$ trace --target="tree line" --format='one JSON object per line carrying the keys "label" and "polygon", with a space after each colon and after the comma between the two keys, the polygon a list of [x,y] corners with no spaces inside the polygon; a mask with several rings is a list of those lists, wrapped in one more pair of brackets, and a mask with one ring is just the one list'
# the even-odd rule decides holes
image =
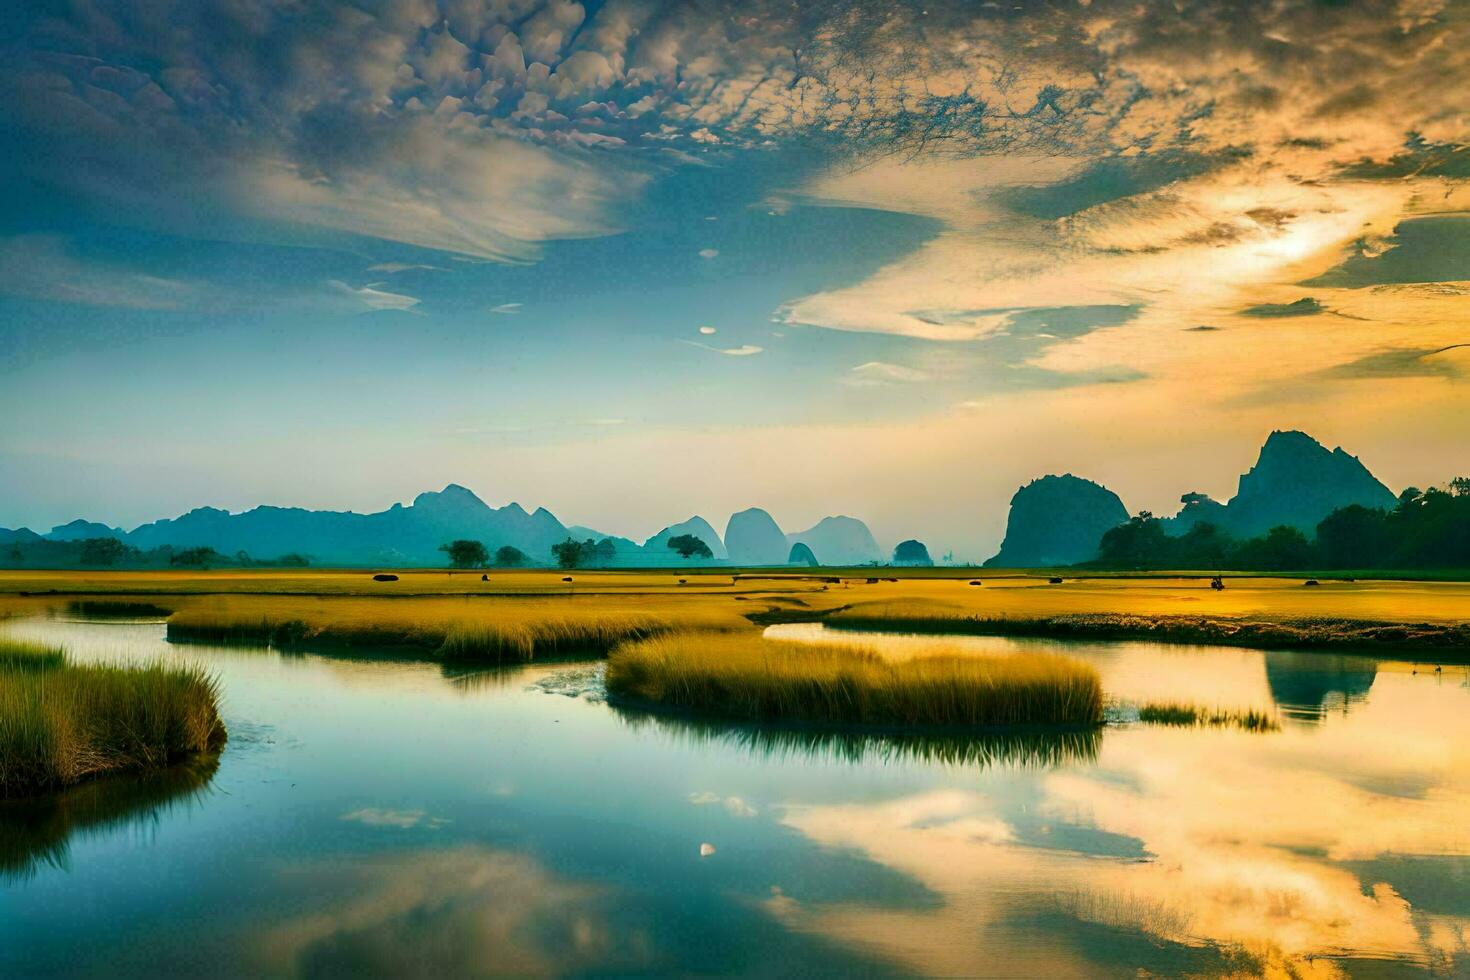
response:
{"label": "tree line", "polygon": [[1446,488],[1405,489],[1392,509],[1370,508],[1354,504],[1334,510],[1317,525],[1311,538],[1295,527],[1281,525],[1253,538],[1236,538],[1211,523],[1198,522],[1182,535],[1170,536],[1161,520],[1146,510],[1102,535],[1097,558],[1085,566],[1125,570],[1203,569],[1242,570],[1334,570],[1470,568],[1470,476],[1453,479]]}

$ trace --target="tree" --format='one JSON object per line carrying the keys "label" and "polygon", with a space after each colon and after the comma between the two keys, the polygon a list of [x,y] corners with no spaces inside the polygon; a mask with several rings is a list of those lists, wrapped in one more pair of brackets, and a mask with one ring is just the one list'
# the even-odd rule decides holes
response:
{"label": "tree", "polygon": [[1099,544],[1098,564],[1134,568],[1165,567],[1169,562],[1170,543],[1161,523],[1150,511],[1142,511],[1125,523],[1112,528],[1105,532]]}
{"label": "tree", "polygon": [[298,553],[293,552],[282,555],[277,561],[278,565],[284,567],[306,567],[310,565],[310,560],[308,557]]}
{"label": "tree", "polygon": [[1312,546],[1299,529],[1287,525],[1280,525],[1270,529],[1265,536],[1251,539],[1242,543],[1236,555],[1235,563],[1239,568],[1270,570],[1300,570],[1312,567],[1313,561]]}
{"label": "tree", "polygon": [[670,537],[667,542],[667,547],[676,552],[685,560],[694,557],[705,558],[712,558],[713,554],[708,544],[695,535],[689,533]]}
{"label": "tree", "polygon": [[562,542],[554,545],[551,549],[559,567],[564,570],[576,568],[582,560],[583,544],[569,538]]}
{"label": "tree", "polygon": [[484,544],[476,540],[458,539],[441,546],[438,550],[446,552],[453,568],[472,568],[481,567],[489,563],[489,554]]}
{"label": "tree", "polygon": [[516,547],[505,545],[497,549],[494,560],[494,566],[508,568],[521,567],[529,563],[529,556]]}
{"label": "tree", "polygon": [[80,564],[94,566],[112,566],[132,550],[116,538],[89,538],[81,543]]}
{"label": "tree", "polygon": [[1462,476],[1454,478],[1450,481],[1449,485],[1451,493],[1454,497],[1461,498],[1465,498],[1470,497],[1470,476]]}
{"label": "tree", "polygon": [[1316,543],[1322,567],[1364,569],[1385,567],[1389,560],[1390,542],[1388,531],[1388,516],[1385,512],[1353,504],[1333,511],[1316,526]]}
{"label": "tree", "polygon": [[221,555],[211,547],[196,547],[173,552],[169,557],[170,564],[176,566],[201,567],[219,562]]}

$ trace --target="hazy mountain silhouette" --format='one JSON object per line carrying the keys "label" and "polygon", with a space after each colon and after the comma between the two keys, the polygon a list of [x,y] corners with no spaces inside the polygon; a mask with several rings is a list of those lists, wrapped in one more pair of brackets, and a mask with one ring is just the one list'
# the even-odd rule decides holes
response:
{"label": "hazy mountain silhouette", "polygon": [[[666,527],[646,541],[643,546],[646,556],[651,560],[660,553],[675,554],[668,549],[667,543],[670,538],[688,534],[699,538],[710,548],[713,560],[723,560],[728,557],[726,546],[712,526],[701,516],[696,515],[683,522]],[[689,560],[674,557],[679,564],[690,564]]]}
{"label": "hazy mountain silhouette", "polygon": [[724,540],[729,559],[737,565],[784,565],[789,554],[789,548],[786,537],[769,513],[759,508],[751,508],[732,515],[728,522]]}
{"label": "hazy mountain silhouette", "polygon": [[126,533],[120,528],[114,528],[101,523],[78,519],[63,525],[58,525],[45,535],[47,539],[59,541],[78,541],[91,539],[112,537],[122,539]]}
{"label": "hazy mountain silhouette", "polygon": [[1128,513],[1118,495],[1100,484],[1068,474],[1044,476],[1020,488],[1011,500],[1006,533],[999,553],[984,563],[986,567],[1044,567],[1068,565],[1096,558],[1099,543],[1105,531],[1128,520]]}
{"label": "hazy mountain silhouette", "polygon": [[492,551],[504,545],[516,546],[537,561],[548,561],[551,545],[568,537],[568,529],[544,507],[529,513],[517,503],[494,509],[461,485],[449,484],[443,491],[420,493],[408,507],[398,503],[385,511],[367,514],[264,506],[236,514],[212,507],[197,508],[177,518],[153,522],[116,537],[144,551],[166,545],[176,548],[210,547],[227,556],[243,551],[260,558],[295,552],[308,555],[321,564],[442,564],[441,544],[458,537],[482,541]]}
{"label": "hazy mountain silhouette", "polygon": [[1299,431],[1273,431],[1264,443],[1254,467],[1240,477],[1237,495],[1223,505],[1202,494],[1185,494],[1181,513],[1163,523],[1170,534],[1182,534],[1197,522],[1209,522],[1238,537],[1252,537],[1280,525],[1294,526],[1310,537],[1320,521],[1334,510],[1356,503],[1370,508],[1392,509],[1397,497],[1356,458],[1339,448],[1329,451],[1313,438]]}
{"label": "hazy mountain silhouette", "polygon": [[863,521],[847,516],[828,516],[807,530],[787,535],[787,540],[792,544],[805,544],[828,565],[854,565],[881,560],[884,556],[867,525]]}
{"label": "hazy mountain silhouette", "polygon": [[792,545],[786,564],[813,567],[819,566],[819,562],[810,546],[802,542],[797,542]]}

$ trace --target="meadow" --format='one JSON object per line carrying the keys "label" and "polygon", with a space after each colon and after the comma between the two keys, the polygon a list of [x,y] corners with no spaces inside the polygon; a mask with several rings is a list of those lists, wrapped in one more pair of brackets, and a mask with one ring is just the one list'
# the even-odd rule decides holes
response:
{"label": "meadow", "polygon": [[683,632],[619,645],[610,653],[605,680],[610,697],[731,719],[792,721],[905,728],[944,727],[981,728],[1020,725],[1096,726],[1102,722],[1102,688],[1096,669],[1078,660],[1051,654],[984,657],[948,652],[942,644],[902,662],[890,661],[875,649],[769,640],[754,634]]}
{"label": "meadow", "polygon": [[194,754],[219,750],[227,736],[218,712],[218,692],[214,679],[201,669],[156,663],[144,666],[73,665],[62,651],[0,639],[0,797],[17,797],[66,787],[94,777],[117,772],[159,770]]}

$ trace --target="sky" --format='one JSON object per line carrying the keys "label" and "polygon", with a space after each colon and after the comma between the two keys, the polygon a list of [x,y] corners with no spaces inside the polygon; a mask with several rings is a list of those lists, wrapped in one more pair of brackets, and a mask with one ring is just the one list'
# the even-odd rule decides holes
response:
{"label": "sky", "polygon": [[762,505],[789,531],[839,512],[866,519],[883,544],[914,536],[961,559],[993,554],[1016,487],[1044,473],[1071,472],[1109,485],[1131,509],[1173,514],[1186,490],[1228,498],[1270,430],[1296,428],[1357,455],[1392,489],[1440,484],[1470,468],[1470,2],[1142,0],[1040,3],[560,0],[77,0],[6,7],[0,23],[0,526],[46,528],[80,516],[128,527],[206,504],[239,510],[263,503],[371,511],[457,481],[490,502],[546,506],[565,521],[639,539],[697,512],[720,528],[731,511]]}

